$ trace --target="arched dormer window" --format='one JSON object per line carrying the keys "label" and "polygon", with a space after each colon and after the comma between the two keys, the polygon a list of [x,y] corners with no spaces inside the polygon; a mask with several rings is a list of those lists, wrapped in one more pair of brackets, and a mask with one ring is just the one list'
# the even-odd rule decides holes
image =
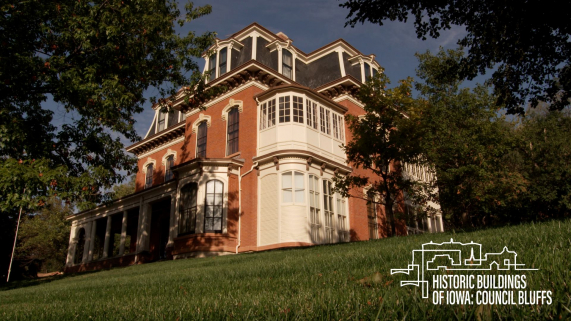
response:
{"label": "arched dormer window", "polygon": [[224,187],[222,182],[218,180],[209,180],[206,185],[205,213],[204,214],[204,232],[209,232],[222,233],[223,206],[223,189]]}
{"label": "arched dormer window", "polygon": [[166,158],[165,165],[165,182],[170,181],[174,177],[173,173],[171,169],[174,165],[174,155],[170,155]]}
{"label": "arched dormer window", "polygon": [[220,50],[219,57],[219,76],[221,76],[227,72],[227,48],[224,48]]}
{"label": "arched dormer window", "polygon": [[208,70],[210,73],[209,77],[209,81],[211,81],[215,79],[217,77],[216,72],[217,54],[216,52],[210,56],[208,60],[209,64],[208,62],[209,67]]}
{"label": "arched dormer window", "polygon": [[159,132],[165,129],[166,125],[166,113],[164,113],[159,110],[158,113],[158,121],[157,132]]}
{"label": "arched dormer window", "polygon": [[203,121],[198,125],[197,132],[197,138],[196,157],[199,158],[205,158],[206,156],[207,131],[207,121]]}
{"label": "arched dormer window", "polygon": [[231,109],[228,113],[227,142],[227,155],[231,155],[239,151],[239,111],[238,107],[236,107]]}
{"label": "arched dormer window", "polygon": [[146,170],[145,184],[145,188],[150,188],[153,184],[153,163],[147,165]]}
{"label": "arched dormer window", "polygon": [[282,74],[287,77],[291,79],[293,79],[293,57],[291,52],[286,49],[282,49]]}

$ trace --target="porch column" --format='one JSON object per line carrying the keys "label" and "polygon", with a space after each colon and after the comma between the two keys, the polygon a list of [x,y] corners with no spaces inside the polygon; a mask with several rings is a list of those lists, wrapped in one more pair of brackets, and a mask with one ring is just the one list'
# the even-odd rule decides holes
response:
{"label": "porch column", "polygon": [[105,236],[103,254],[103,258],[108,258],[109,254],[108,252],[109,248],[109,244],[111,235],[111,220],[112,216],[110,214],[108,217],[107,215],[107,220]]}
{"label": "porch column", "polygon": [[69,241],[68,251],[66,261],[66,266],[72,266],[75,258],[76,249],[78,240],[76,239],[77,237],[77,230],[78,230],[76,225],[74,221],[72,224]]}
{"label": "porch column", "polygon": [[142,203],[139,213],[139,221],[138,236],[137,249],[137,253],[144,251],[149,251],[149,231],[150,223],[150,205],[147,203]]}
{"label": "porch column", "polygon": [[178,227],[178,218],[176,214],[177,213],[176,208],[176,192],[171,195],[170,216],[170,221],[169,236],[168,240],[167,247],[172,247],[174,244],[174,239],[177,235]]}
{"label": "porch column", "polygon": [[123,213],[122,223],[121,236],[120,242],[119,253],[120,256],[124,255],[125,247],[126,236],[127,220],[128,213],[126,209]]}
{"label": "porch column", "polygon": [[91,222],[91,229],[89,241],[89,247],[87,261],[83,263],[85,263],[93,260],[93,253],[94,247],[96,231],[96,225],[97,225],[95,220],[94,220],[92,221]]}
{"label": "porch column", "polygon": [[432,217],[428,217],[427,215],[426,219],[427,225],[427,229],[429,233],[433,233],[432,226]]}

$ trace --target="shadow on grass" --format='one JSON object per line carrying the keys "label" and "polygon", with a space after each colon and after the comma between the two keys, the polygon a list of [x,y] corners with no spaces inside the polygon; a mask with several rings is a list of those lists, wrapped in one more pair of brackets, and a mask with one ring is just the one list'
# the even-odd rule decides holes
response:
{"label": "shadow on grass", "polygon": [[84,272],[72,273],[60,275],[56,275],[48,277],[40,278],[24,279],[11,281],[8,283],[4,283],[0,284],[0,291],[4,291],[33,286],[50,283],[54,281],[85,275],[97,273],[104,270],[99,270],[97,271],[88,271]]}

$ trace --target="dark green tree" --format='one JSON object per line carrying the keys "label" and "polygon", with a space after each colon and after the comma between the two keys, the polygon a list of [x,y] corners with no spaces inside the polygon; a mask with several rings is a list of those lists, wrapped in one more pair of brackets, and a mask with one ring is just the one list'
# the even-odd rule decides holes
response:
{"label": "dark green tree", "polygon": [[522,121],[517,131],[519,142],[519,151],[524,164],[523,169],[525,178],[529,183],[528,192],[525,198],[525,204],[531,218],[543,219],[550,218],[559,218],[571,215],[571,114],[569,110],[547,112],[545,108],[530,111]]}
{"label": "dark green tree", "polygon": [[417,36],[425,40],[427,36],[438,38],[441,31],[449,29],[454,25],[466,28],[467,33],[465,37],[459,40],[458,44],[466,48],[468,53],[450,72],[464,78],[472,79],[479,74],[485,73],[487,68],[495,68],[491,80],[493,84],[498,106],[503,106],[511,113],[524,113],[524,107],[529,99],[535,108],[539,101],[547,102],[552,110],[560,110],[569,105],[571,94],[571,26],[568,22],[571,17],[571,12],[555,5],[550,5],[538,0],[530,1],[505,0],[499,1],[467,1],[449,0],[445,1],[379,0],[348,0],[339,6],[349,9],[346,25],[354,26],[358,23],[367,21],[382,26],[386,20],[407,22],[410,16],[414,20]]}
{"label": "dark green tree", "polygon": [[495,97],[490,94],[487,87],[478,85],[473,89],[461,87],[462,80],[458,73],[451,72],[462,60],[463,50],[451,50],[445,51],[441,49],[438,54],[433,55],[429,52],[417,55],[420,62],[417,73],[422,82],[415,84],[421,98],[427,102],[424,107],[421,123],[423,138],[421,142],[426,161],[436,169],[438,199],[445,217],[457,226],[463,225],[480,226],[520,220],[521,200],[527,190],[528,182],[524,176],[521,157],[517,152],[518,143],[514,131],[514,124],[507,121],[497,112],[499,108],[495,104]]}
{"label": "dark green tree", "polygon": [[39,212],[31,215],[25,216],[21,222],[18,237],[18,244],[16,250],[16,255],[20,264],[37,260],[41,263],[41,270],[45,272],[57,271],[61,271],[64,267],[67,256],[67,250],[69,242],[70,226],[70,222],[66,220],[66,216],[70,215],[74,212],[71,206],[63,204],[58,198],[51,198]]}
{"label": "dark green tree", "polygon": [[[190,2],[186,6],[186,15],[180,12],[177,1],[67,0],[34,0],[30,1],[0,1],[0,43],[2,47],[0,54],[0,211],[15,213],[20,205],[29,211],[35,210],[53,196],[69,201],[77,201],[78,208],[85,209],[112,196],[111,187],[122,180],[121,171],[133,172],[136,168],[135,158],[125,154],[118,135],[133,141],[140,140],[134,128],[134,115],[140,112],[145,101],[142,94],[150,87],[157,88],[159,101],[168,109],[168,98],[184,85],[183,94],[203,97],[205,88],[196,60],[213,41],[215,33],[208,33],[198,36],[191,32],[184,36],[177,34],[174,23],[182,25],[211,12],[211,6],[195,7]],[[53,111],[46,109],[44,103],[49,97],[71,115],[69,122],[57,127],[53,124]]]}
{"label": "dark green tree", "polygon": [[395,220],[395,205],[402,196],[402,191],[407,191],[411,196],[419,195],[418,182],[405,179],[402,173],[401,164],[406,163],[418,163],[422,158],[419,132],[417,126],[419,102],[411,97],[412,85],[412,79],[401,80],[398,87],[386,89],[390,79],[383,73],[379,74],[361,87],[358,96],[364,107],[366,114],[360,117],[349,115],[345,117],[353,137],[344,148],[349,162],[356,170],[348,176],[338,176],[335,180],[336,187],[343,196],[364,197],[350,192],[356,188],[369,187],[368,191],[369,195],[379,195],[380,203],[384,205],[386,215],[391,231],[391,235],[395,235],[396,231]]}

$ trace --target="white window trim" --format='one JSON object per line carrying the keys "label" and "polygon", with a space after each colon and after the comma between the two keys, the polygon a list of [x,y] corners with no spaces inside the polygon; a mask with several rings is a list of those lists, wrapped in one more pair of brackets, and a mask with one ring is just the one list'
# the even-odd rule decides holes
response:
{"label": "white window trim", "polygon": [[193,122],[192,127],[192,133],[197,134],[199,124],[206,120],[207,125],[207,129],[211,127],[211,116],[207,115],[205,115],[201,113],[197,119]]}
{"label": "white window trim", "polygon": [[226,121],[225,132],[225,155],[228,156],[232,154],[228,154],[228,113],[234,108],[238,108],[238,111],[240,115],[243,111],[243,101],[239,100],[230,99],[228,105],[223,108],[222,113],[222,121]]}
{"label": "white window trim", "polygon": [[156,160],[149,157],[148,157],[146,162],[143,164],[142,169],[146,176],[147,170],[148,165],[153,164],[153,168],[156,168]]}
{"label": "white window trim", "polygon": [[162,158],[162,162],[163,168],[164,166],[166,170],[166,162],[169,156],[173,155],[173,162],[176,162],[177,156],[177,152],[172,150],[169,148],[165,154]]}

